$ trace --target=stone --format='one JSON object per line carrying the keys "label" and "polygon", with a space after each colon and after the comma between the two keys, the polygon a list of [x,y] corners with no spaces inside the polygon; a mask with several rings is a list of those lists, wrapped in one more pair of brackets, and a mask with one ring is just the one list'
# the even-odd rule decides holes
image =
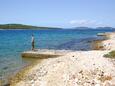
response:
{"label": "stone", "polygon": [[111,83],[108,81],[107,80],[104,84],[104,86],[111,86]]}

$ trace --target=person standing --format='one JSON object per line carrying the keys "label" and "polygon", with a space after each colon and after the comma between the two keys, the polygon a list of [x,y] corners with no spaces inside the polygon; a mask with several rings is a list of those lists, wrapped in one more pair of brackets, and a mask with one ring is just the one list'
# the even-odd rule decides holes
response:
{"label": "person standing", "polygon": [[33,33],[32,36],[31,43],[32,47],[31,50],[35,50],[35,41]]}

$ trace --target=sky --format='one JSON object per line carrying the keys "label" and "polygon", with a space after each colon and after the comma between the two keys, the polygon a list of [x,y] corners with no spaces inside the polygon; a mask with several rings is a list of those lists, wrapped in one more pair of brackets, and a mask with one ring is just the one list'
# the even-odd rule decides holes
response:
{"label": "sky", "polygon": [[0,24],[15,23],[26,24],[40,26],[60,27],[82,27],[80,26],[87,27],[93,27],[108,26],[115,27],[115,0],[0,0]]}

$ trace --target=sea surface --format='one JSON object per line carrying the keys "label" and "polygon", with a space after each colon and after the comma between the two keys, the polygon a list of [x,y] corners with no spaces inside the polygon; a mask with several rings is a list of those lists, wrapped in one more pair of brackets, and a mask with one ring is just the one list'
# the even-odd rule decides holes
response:
{"label": "sea surface", "polygon": [[50,49],[54,49],[77,50],[91,50],[90,43],[93,40],[100,39],[104,39],[101,37],[97,37],[97,33],[106,32],[110,32],[115,31],[115,30],[109,29],[92,29],[94,30],[88,29],[84,30],[74,29],[58,29],[54,30],[0,30],[0,80],[3,80],[5,84],[9,78],[11,76],[17,71],[18,71],[22,68],[30,63],[30,61],[26,59],[21,58],[21,53],[24,51],[30,50],[31,48],[31,35],[34,34],[35,40],[35,48],[36,48],[43,49],[41,48]]}

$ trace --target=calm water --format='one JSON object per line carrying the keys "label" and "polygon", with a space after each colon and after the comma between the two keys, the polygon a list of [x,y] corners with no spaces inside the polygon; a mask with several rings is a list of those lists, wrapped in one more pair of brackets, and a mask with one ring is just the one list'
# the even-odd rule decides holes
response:
{"label": "calm water", "polygon": [[100,32],[110,32],[114,30],[0,30],[0,79],[8,78],[6,77],[14,73],[14,71],[18,70],[30,62],[21,58],[21,52],[32,49],[31,48],[31,34],[34,33],[35,41],[36,48],[40,48],[57,49],[65,49],[78,50],[82,49],[86,50],[90,49],[89,42],[90,41],[93,39],[101,39],[95,35]]}

